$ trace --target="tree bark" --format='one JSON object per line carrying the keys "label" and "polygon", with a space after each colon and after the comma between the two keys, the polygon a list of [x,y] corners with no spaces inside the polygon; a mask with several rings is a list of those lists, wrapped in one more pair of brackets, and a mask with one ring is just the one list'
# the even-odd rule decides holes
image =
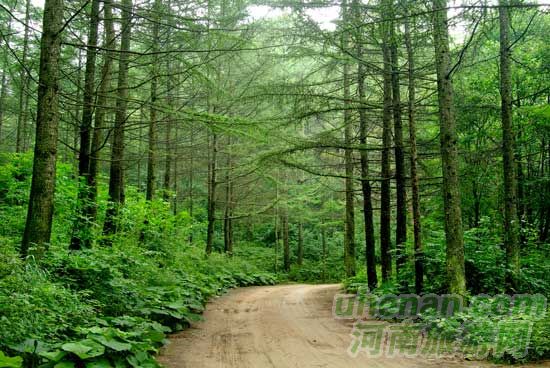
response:
{"label": "tree bark", "polygon": [[464,295],[466,291],[464,261],[464,250],[458,166],[459,161],[458,152],[458,139],[456,131],[456,125],[453,108],[453,89],[451,77],[451,62],[450,57],[447,12],[447,0],[433,0],[433,17],[434,43],[437,74],[440,132],[440,138],[443,179],[443,194],[445,217],[447,271],[448,285],[450,292],[455,294]]}
{"label": "tree bark", "polygon": [[104,225],[104,235],[111,235],[117,233],[117,219],[120,207],[124,201],[124,145],[125,127],[127,116],[128,84],[128,75],[129,55],[131,36],[132,6],[132,0],[123,0],[121,8],[122,12],[121,39],[117,88],[117,96],[115,116],[115,123],[112,147],[109,186],[109,206],[106,213],[106,217]]}
{"label": "tree bark", "polygon": [[421,216],[419,186],[419,179],[417,170],[418,158],[417,152],[416,133],[415,100],[416,96],[414,70],[415,66],[414,59],[414,53],[411,38],[410,21],[407,16],[405,23],[405,43],[407,52],[408,68],[408,104],[407,108],[409,127],[410,161],[410,168],[412,196],[413,220],[414,248],[415,287],[415,292],[420,295],[423,290],[424,269],[422,236],[421,223]]}
{"label": "tree bark", "polygon": [[16,152],[21,152],[25,151],[25,139],[27,120],[27,104],[29,92],[29,81],[30,77],[27,72],[27,63],[30,26],[30,16],[31,2],[30,0],[26,0],[25,5],[25,25],[23,44],[23,48],[21,58],[21,66],[20,79],[21,87],[19,93],[19,108],[17,120],[16,137]]}
{"label": "tree bark", "polygon": [[95,76],[98,36],[99,14],[99,0],[93,0],[91,6],[90,20],[86,56],[85,77],[83,97],[83,107],[82,120],[80,126],[80,142],[78,172],[81,179],[79,183],[77,218],[74,225],[73,234],[70,245],[70,249],[75,250],[79,250],[84,244],[88,246],[91,244],[91,235],[88,231],[92,228],[86,224],[89,221],[86,215],[89,211],[85,209],[87,206],[94,205],[88,202],[88,178],[90,166],[90,148],[94,106],[95,84]]}
{"label": "tree bark", "polygon": [[152,36],[152,44],[153,58],[151,67],[152,69],[152,74],[150,96],[150,113],[148,139],[148,160],[147,173],[146,196],[146,200],[150,201],[154,199],[156,180],[156,161],[157,139],[157,101],[158,69],[159,60],[158,53],[158,44],[160,17],[160,12],[161,0],[155,0],[153,10],[155,21],[153,25]]}
{"label": "tree bark", "polygon": [[396,197],[396,273],[399,275],[406,262],[406,253],[405,246],[407,234],[407,213],[405,173],[405,160],[403,144],[403,136],[399,71],[398,48],[397,42],[394,7],[393,0],[390,0],[391,8],[390,7],[391,20],[390,31],[391,43],[390,47],[391,69],[392,99],[392,104],[394,127],[394,144],[395,166]]}
{"label": "tree bark", "polygon": [[209,164],[208,196],[207,211],[207,222],[208,220],[207,229],[206,252],[207,255],[211,254],[213,247],[213,243],[215,219],[215,212],[216,202],[215,200],[217,183],[216,178],[217,162],[217,136],[214,132],[211,136],[211,154]]}
{"label": "tree bark", "polygon": [[[390,190],[391,170],[391,164],[390,160],[392,140],[392,73],[391,60],[389,22],[383,23],[383,42],[382,46],[383,60],[383,133],[383,143],[381,162],[381,202],[380,225],[380,238],[382,273],[382,277],[383,281],[388,281],[392,274],[391,239],[391,194]],[[387,8],[384,13],[387,14]]]}
{"label": "tree bark", "polygon": [[[88,190],[87,192],[88,196],[87,200],[90,204],[86,209],[85,215],[89,220],[89,224],[95,223],[97,216],[97,198],[98,192],[97,183],[100,161],[100,153],[104,144],[104,139],[105,117],[109,110],[107,106],[111,81],[111,72],[114,53],[110,50],[105,52],[101,74],[101,80],[97,94],[93,134],[90,152],[90,167],[87,179]],[[111,0],[106,0],[103,7],[105,35],[104,48],[108,50],[114,48],[115,40],[115,35],[112,17],[112,9]]]}
{"label": "tree bark", "polygon": [[[355,257],[355,228],[354,205],[353,178],[353,151],[350,147],[352,143],[352,134],[350,102],[350,86],[349,63],[344,61],[343,82],[344,86],[344,125],[345,155],[344,159],[345,167],[345,223],[344,246],[344,262],[346,274],[349,277],[354,276],[356,272]],[[347,0],[343,0],[342,5],[343,22],[346,26],[348,18]],[[348,47],[348,38],[347,30],[344,30],[342,36],[342,47],[345,51]]]}
{"label": "tree bark", "polygon": [[[365,149],[360,150],[361,176],[361,185],[363,200],[363,211],[365,238],[365,252],[367,277],[369,289],[372,290],[376,288],[378,283],[376,269],[375,240],[373,216],[372,193],[371,183],[368,179],[369,172],[368,151]],[[353,0],[354,18],[354,24],[357,28],[356,43],[356,55],[358,59],[357,70],[358,97],[361,104],[365,104],[365,66],[362,61],[363,55],[363,41],[361,25],[361,12],[358,0]],[[365,148],[367,143],[367,118],[364,106],[359,106],[359,136],[360,144]]]}
{"label": "tree bark", "polygon": [[29,253],[30,247],[35,246],[34,254],[38,256],[46,250],[50,242],[53,216],[56,170],[57,142],[59,117],[58,108],[58,81],[61,34],[64,8],[63,0],[46,0],[44,6],[44,12],[42,29],[36,125],[36,140],[34,153],[32,182],[25,228],[20,251],[22,257],[26,257]]}
{"label": "tree bark", "polygon": [[[171,202],[171,192],[173,184],[174,179],[172,174],[173,158],[173,141],[172,137],[173,123],[171,116],[166,116],[167,122],[165,134],[165,144],[166,149],[164,179],[164,200]],[[172,105],[171,90],[171,82],[170,78],[167,78],[168,105]],[[170,70],[169,63],[167,69]]]}
{"label": "tree bark", "polygon": [[500,84],[501,106],[502,133],[503,141],[502,146],[503,156],[504,202],[504,244],[506,251],[507,273],[506,280],[509,291],[517,291],[517,286],[520,268],[519,245],[519,223],[517,211],[517,192],[516,171],[517,167],[514,153],[515,145],[514,130],[512,120],[512,96],[511,79],[509,30],[510,26],[509,11],[507,7],[509,1],[505,0],[499,0],[500,47]]}

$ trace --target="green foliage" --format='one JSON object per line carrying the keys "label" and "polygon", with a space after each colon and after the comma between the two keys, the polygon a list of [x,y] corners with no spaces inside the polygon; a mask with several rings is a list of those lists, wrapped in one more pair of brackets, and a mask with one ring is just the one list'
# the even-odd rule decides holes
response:
{"label": "green foliage", "polygon": [[20,357],[10,358],[0,355],[0,366],[19,367],[23,360],[26,367],[158,367],[154,356],[165,342],[168,333],[183,329],[199,319],[208,298],[238,286],[275,284],[277,279],[263,268],[267,261],[262,254],[265,247],[246,244],[236,246],[237,252],[233,257],[214,253],[206,260],[202,243],[189,244],[188,239],[193,220],[184,211],[174,217],[167,203],[161,201],[145,202],[141,193],[131,189],[127,190],[127,203],[118,220],[121,230],[113,239],[112,247],[103,247],[98,240],[93,248],[75,252],[67,251],[68,236],[74,219],[71,215],[77,187],[68,173],[72,169],[63,165],[59,166],[57,199],[61,213],[56,216],[54,240],[45,256],[39,260],[22,261],[17,253],[27,189],[30,182],[30,161],[28,155],[0,155],[0,217],[11,218],[17,231],[4,228],[0,234],[0,305],[2,328],[0,332],[0,350]]}
{"label": "green foliage", "polygon": [[[450,317],[445,318],[429,311],[421,315],[421,321],[427,328],[432,338],[445,338],[458,341],[463,351],[475,358],[477,353],[496,361],[512,363],[546,359],[550,356],[549,332],[550,322],[548,310],[543,311],[539,314],[521,312],[514,309],[498,312],[499,298],[484,298],[482,308],[469,308]],[[476,296],[469,301],[475,303]]]}

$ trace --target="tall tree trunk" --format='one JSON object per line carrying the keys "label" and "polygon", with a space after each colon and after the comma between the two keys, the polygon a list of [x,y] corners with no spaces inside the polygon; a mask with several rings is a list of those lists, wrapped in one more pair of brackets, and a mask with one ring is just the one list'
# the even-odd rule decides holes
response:
{"label": "tall tree trunk", "polygon": [[[355,230],[354,207],[353,176],[353,152],[350,147],[352,143],[352,128],[350,104],[350,86],[349,63],[344,60],[344,77],[344,125],[345,155],[344,159],[345,163],[345,223],[344,246],[344,263],[347,277],[354,276],[356,272],[355,257]],[[348,17],[347,0],[343,0],[342,5],[343,22],[346,26]],[[348,31],[344,30],[342,34],[342,49],[346,50],[348,46]]]}
{"label": "tall tree trunk", "polygon": [[23,49],[21,59],[21,66],[20,79],[21,87],[19,93],[19,108],[17,120],[16,137],[16,152],[23,152],[25,147],[25,137],[27,121],[27,104],[29,92],[29,81],[30,77],[27,72],[27,63],[30,28],[30,16],[31,2],[30,0],[26,0],[25,5],[25,26],[23,44]]}
{"label": "tall tree trunk", "polygon": [[[381,162],[381,202],[380,225],[380,240],[382,271],[382,277],[383,281],[389,281],[392,271],[391,246],[391,194],[390,190],[391,170],[391,161],[392,129],[391,125],[392,121],[392,73],[391,60],[389,22],[383,23],[383,42],[382,46],[383,60],[383,127],[382,138],[383,142]],[[387,8],[384,13],[387,14]]]}
{"label": "tall tree trunk", "polygon": [[214,133],[212,133],[211,138],[211,152],[209,164],[208,196],[207,211],[207,222],[208,220],[207,229],[206,252],[207,255],[211,254],[213,247],[213,243],[215,219],[215,209],[216,205],[215,201],[217,182],[216,183],[217,157],[217,135]]}
{"label": "tall tree trunk", "polygon": [[[368,151],[366,150],[367,140],[367,119],[365,107],[361,105],[359,109],[359,138],[362,148],[360,152],[361,174],[361,185],[363,200],[363,209],[365,240],[365,250],[366,268],[368,284],[370,290],[374,290],[378,283],[376,271],[375,238],[373,217],[372,190],[370,182],[368,178],[369,172]],[[358,96],[361,104],[365,103],[365,67],[362,61],[363,55],[363,41],[361,25],[361,12],[358,0],[353,0],[354,20],[354,24],[357,28],[356,43],[356,55],[359,61],[357,65],[357,72]]]}
{"label": "tall tree trunk", "polygon": [[391,42],[390,48],[391,68],[392,100],[394,127],[394,144],[395,166],[396,194],[396,273],[399,274],[406,262],[406,253],[405,246],[407,234],[407,217],[406,188],[405,159],[403,145],[403,135],[401,106],[400,89],[399,65],[395,19],[394,7],[393,0],[390,0],[391,8],[390,7],[391,20],[390,32]]}
{"label": "tall tree trunk", "polygon": [[503,139],[502,148],[503,153],[504,197],[504,245],[506,250],[507,272],[506,282],[510,291],[517,291],[517,284],[520,268],[519,245],[519,221],[517,211],[517,194],[516,171],[517,167],[514,153],[515,143],[512,119],[512,95],[511,80],[509,31],[510,25],[508,4],[508,0],[500,0],[499,5],[500,41],[500,83],[501,105],[502,135]]}
{"label": "tall tree trunk", "polygon": [[447,0],[433,0],[433,18],[434,42],[437,76],[440,127],[440,138],[443,176],[443,195],[445,215],[446,249],[448,286],[451,293],[462,295],[466,294],[463,233],[462,223],[458,165],[459,161],[456,125],[453,108],[453,90],[451,78],[451,62],[450,57],[447,12]]}
{"label": "tall tree trunk", "polygon": [[121,8],[122,12],[121,37],[117,89],[117,96],[115,116],[115,123],[112,147],[109,186],[109,206],[107,210],[104,226],[104,235],[116,234],[117,230],[117,219],[120,207],[124,201],[124,147],[125,125],[127,117],[128,83],[128,77],[129,55],[131,36],[132,0],[123,0]]}
{"label": "tall tree trunk", "polygon": [[92,228],[86,224],[90,220],[85,216],[89,211],[85,209],[87,206],[94,205],[88,202],[88,178],[90,166],[90,148],[94,106],[95,84],[95,76],[98,36],[99,14],[99,6],[100,0],[93,0],[91,7],[90,20],[86,53],[87,57],[85,69],[85,77],[83,99],[83,107],[82,120],[80,126],[80,142],[78,172],[80,177],[78,197],[77,219],[74,224],[73,235],[71,240],[70,249],[75,250],[80,250],[83,244],[87,245],[91,245],[91,235],[88,231]]}
{"label": "tall tree trunk", "polygon": [[157,101],[158,69],[159,60],[158,53],[158,42],[160,23],[161,0],[155,0],[153,10],[155,21],[153,25],[152,38],[153,48],[152,46],[153,58],[151,67],[152,69],[152,74],[150,96],[150,113],[148,139],[148,158],[147,175],[146,196],[146,200],[150,201],[153,200],[155,192],[156,177],[155,173],[156,169],[157,126]]}
{"label": "tall tree trunk", "polygon": [[[94,121],[94,127],[90,153],[90,164],[89,173],[87,179],[88,190],[87,192],[88,196],[87,200],[90,205],[86,209],[85,215],[89,220],[89,224],[95,223],[97,216],[97,197],[98,193],[97,182],[100,162],[100,152],[103,148],[104,142],[105,117],[109,110],[107,106],[111,81],[111,72],[114,53],[110,50],[105,52],[101,74],[101,81],[98,90]],[[115,35],[113,21],[111,0],[105,0],[103,8],[105,36],[104,43],[104,48],[108,50],[114,48],[115,40]]]}
{"label": "tall tree trunk", "polygon": [[58,126],[59,121],[58,106],[58,83],[59,61],[64,8],[63,0],[45,0],[41,44],[38,95],[37,103],[36,140],[34,153],[32,181],[27,216],[20,252],[23,257],[28,256],[30,246],[36,246],[35,254],[39,255],[46,250],[50,242],[53,216],[55,186]]}
{"label": "tall tree trunk", "polygon": [[408,104],[407,108],[409,127],[410,161],[410,169],[412,193],[413,223],[414,245],[415,285],[415,290],[417,294],[421,294],[423,290],[424,268],[421,223],[420,196],[419,193],[419,179],[417,169],[418,157],[417,153],[416,132],[415,101],[415,85],[414,68],[415,68],[413,48],[411,38],[410,21],[407,16],[405,23],[405,43],[407,52],[408,70]]}

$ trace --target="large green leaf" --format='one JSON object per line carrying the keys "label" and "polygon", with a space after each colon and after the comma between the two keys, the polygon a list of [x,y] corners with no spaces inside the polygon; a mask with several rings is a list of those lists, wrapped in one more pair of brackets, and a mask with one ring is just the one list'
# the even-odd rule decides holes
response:
{"label": "large green leaf", "polygon": [[53,362],[58,362],[65,357],[68,353],[66,351],[58,350],[54,350],[56,351],[43,352],[39,353],[39,355]]}
{"label": "large green leaf", "polygon": [[70,352],[76,355],[81,359],[86,359],[99,356],[103,354],[105,350],[104,346],[94,341],[89,339],[85,339],[78,342],[71,343],[67,343],[62,345],[62,349],[66,351]]}
{"label": "large green leaf", "polygon": [[90,338],[107,347],[113,350],[118,351],[127,351],[131,350],[131,344],[120,341],[110,336],[96,335],[92,336],[90,336]]}
{"label": "large green leaf", "polygon": [[1,350],[0,353],[0,368],[21,368],[22,366],[22,358],[20,357],[9,357],[5,355]]}

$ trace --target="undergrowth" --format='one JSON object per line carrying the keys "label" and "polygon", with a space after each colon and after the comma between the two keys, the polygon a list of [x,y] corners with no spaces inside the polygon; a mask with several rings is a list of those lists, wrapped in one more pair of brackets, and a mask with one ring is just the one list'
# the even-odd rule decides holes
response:
{"label": "undergrowth", "polygon": [[131,188],[127,192],[126,205],[118,219],[121,232],[112,239],[112,246],[101,245],[101,228],[96,225],[93,235],[94,247],[71,253],[67,246],[73,223],[76,189],[69,166],[60,164],[53,241],[43,258],[22,260],[18,257],[18,246],[23,225],[27,191],[30,181],[30,161],[27,155],[0,156],[0,220],[9,225],[0,230],[0,367],[88,368],[119,367],[159,367],[154,357],[167,340],[168,334],[185,328],[193,321],[200,320],[205,303],[211,297],[238,286],[274,284],[277,280],[273,273],[263,271],[259,246],[247,244],[240,247],[239,254],[232,257],[215,253],[205,259],[203,242],[199,239],[191,245],[188,239],[193,228],[200,230],[205,224],[197,223],[184,212],[174,217],[167,203],[161,201],[145,202],[142,194]]}

